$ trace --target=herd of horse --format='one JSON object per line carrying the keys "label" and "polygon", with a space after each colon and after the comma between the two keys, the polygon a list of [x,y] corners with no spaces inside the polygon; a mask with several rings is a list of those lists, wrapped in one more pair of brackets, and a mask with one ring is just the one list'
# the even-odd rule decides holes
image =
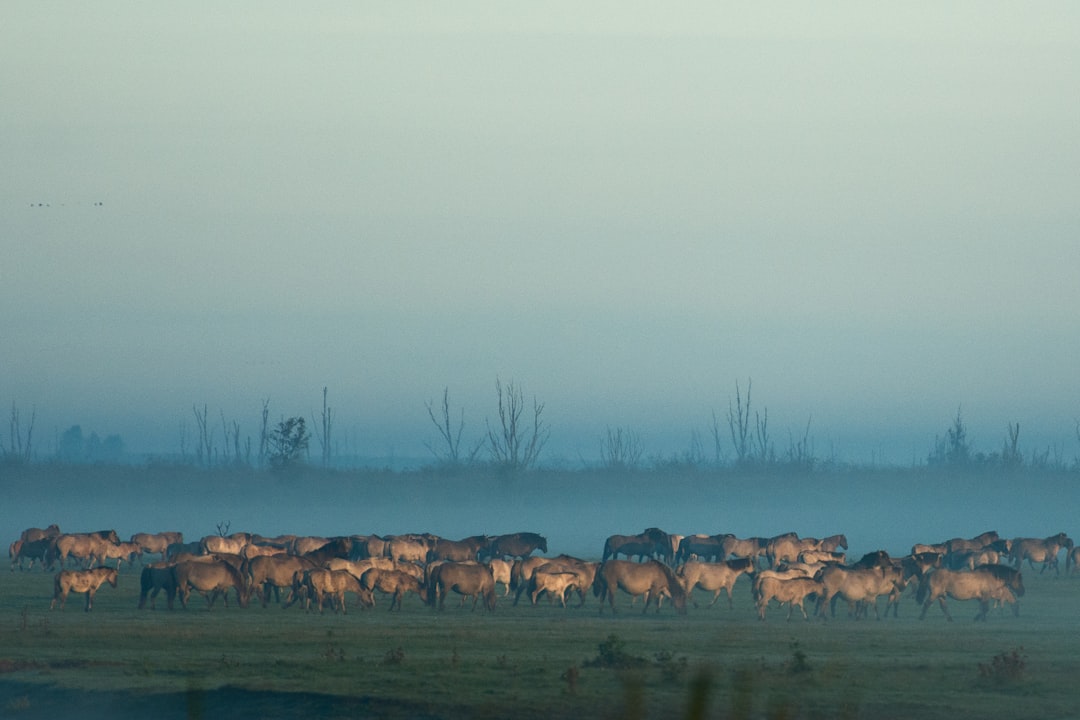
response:
{"label": "herd of horse", "polygon": [[545,557],[548,542],[541,534],[526,532],[451,540],[426,533],[383,537],[376,535],[325,537],[285,535],[269,537],[248,533],[217,533],[186,544],[180,532],[139,533],[122,542],[114,530],[65,534],[55,525],[24,530],[10,546],[11,569],[56,571],[51,607],[64,608],[69,593],[85,593],[88,612],[97,591],[104,583],[116,588],[121,564],[142,562],[138,608],[153,607],[163,592],[170,610],[177,598],[186,609],[192,592],[201,594],[211,609],[219,596],[228,608],[230,592],[239,606],[247,608],[253,598],[266,608],[270,603],[346,613],[349,594],[360,608],[374,608],[377,597],[389,598],[389,611],[399,610],[409,593],[441,611],[449,594],[460,596],[460,603],[495,611],[499,585],[516,606],[524,597],[535,606],[542,596],[565,607],[576,594],[581,607],[590,593],[615,614],[620,592],[643,601],[643,612],[659,611],[666,599],[678,614],[686,614],[694,589],[712,593],[710,608],[726,593],[730,610],[737,579],[746,574],[758,617],[763,621],[772,602],[786,607],[789,621],[797,608],[807,620],[806,602],[811,601],[813,615],[828,620],[842,601],[852,617],[880,616],[878,600],[886,597],[885,616],[898,614],[899,600],[911,586],[923,619],[936,601],[951,622],[946,599],[978,601],[976,620],[985,620],[992,605],[1009,605],[1019,615],[1019,598],[1025,594],[1021,566],[1057,571],[1062,554],[1070,575],[1080,567],[1080,550],[1064,532],[1044,538],[1003,539],[995,532],[933,544],[916,544],[905,557],[892,557],[884,551],[868,553],[852,563],[846,558],[847,538],[841,534],[819,539],[790,533],[766,538],[738,538],[730,534],[681,536],[652,527],[636,535],[612,535],[606,539],[599,562],[564,555]]}

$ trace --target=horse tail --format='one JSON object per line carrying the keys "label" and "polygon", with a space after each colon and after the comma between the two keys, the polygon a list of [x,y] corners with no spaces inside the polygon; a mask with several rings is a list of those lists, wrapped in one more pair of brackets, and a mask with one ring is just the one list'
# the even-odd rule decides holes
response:
{"label": "horse tail", "polygon": [[601,566],[596,573],[592,588],[594,596],[601,599],[601,604],[605,598],[608,585],[605,575],[603,566]]}
{"label": "horse tail", "polygon": [[603,553],[602,561],[606,561],[610,558],[614,556],[611,537],[605,541]]}

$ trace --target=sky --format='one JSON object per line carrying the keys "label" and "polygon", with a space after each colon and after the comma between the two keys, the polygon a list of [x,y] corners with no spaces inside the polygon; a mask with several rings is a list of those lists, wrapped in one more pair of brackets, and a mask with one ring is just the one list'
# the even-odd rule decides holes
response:
{"label": "sky", "polygon": [[194,426],[193,405],[256,436],[264,400],[274,418],[318,415],[327,387],[339,453],[428,458],[437,435],[424,406],[447,393],[471,443],[494,421],[497,378],[541,403],[551,434],[543,458],[572,464],[597,459],[607,427],[631,430],[649,456],[681,455],[696,433],[711,456],[714,413],[726,434],[729,404],[752,383],[752,410],[765,412],[778,453],[807,432],[817,456],[864,462],[920,462],[961,411],[976,451],[998,451],[1009,423],[1020,423],[1020,449],[1078,455],[1080,315],[1080,7],[1072,3],[570,3],[183,3],[6,3],[0,32],[0,401],[35,419],[35,444],[46,455],[66,427],[123,437],[129,452],[175,453]]}

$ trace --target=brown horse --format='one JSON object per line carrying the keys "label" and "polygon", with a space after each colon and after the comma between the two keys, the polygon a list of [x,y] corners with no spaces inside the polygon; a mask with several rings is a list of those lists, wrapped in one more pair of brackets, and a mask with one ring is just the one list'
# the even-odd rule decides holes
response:
{"label": "brown horse", "polygon": [[375,590],[392,596],[389,610],[393,612],[395,605],[400,612],[404,595],[411,591],[423,600],[423,586],[419,578],[399,570],[389,570],[373,567],[363,574],[360,582],[361,586],[369,591]]}
{"label": "brown horse", "polygon": [[738,538],[733,535],[727,535],[722,542],[724,555],[721,559],[740,558],[751,558],[756,564],[759,558],[766,556],[769,539],[758,537],[754,537],[742,539]]}
{"label": "brown horse", "polygon": [[1011,544],[1011,552],[1014,562],[1014,568],[1019,569],[1025,559],[1034,570],[1036,562],[1043,564],[1040,573],[1052,566],[1057,574],[1059,573],[1058,555],[1063,548],[1068,551],[1073,548],[1074,542],[1063,532],[1043,539],[1027,538],[1018,538],[1013,540]]}
{"label": "brown horse", "polygon": [[280,592],[282,588],[292,589],[294,577],[298,574],[315,567],[315,563],[308,559],[292,555],[274,555],[251,558],[246,567],[248,586],[259,598],[263,607],[267,607],[271,591],[276,597],[280,603]]}
{"label": "brown horse", "polygon": [[[711,608],[718,600],[721,593],[726,591],[729,601],[729,609],[733,609],[733,587],[738,577],[744,574],[753,574],[755,570],[754,561],[748,557],[715,563],[709,563],[697,561],[688,561],[677,569],[676,575],[681,578],[687,593],[687,597],[692,600],[692,591],[697,588],[715,593],[708,607]],[[695,601],[694,607],[699,607]]]}
{"label": "brown horse", "polygon": [[705,561],[718,561],[726,558],[727,553],[724,548],[724,541],[733,535],[728,534],[724,535],[710,535],[696,534],[683,537],[678,546],[675,556],[676,563],[684,563],[694,558]]}
{"label": "brown horse", "polygon": [[492,539],[487,551],[488,555],[494,558],[509,559],[518,558],[523,559],[529,557],[533,551],[545,553],[549,552],[546,538],[536,533],[528,532],[520,532],[497,536]]}
{"label": "brown horse", "polygon": [[19,539],[24,542],[31,542],[43,539],[54,538],[61,534],[59,526],[55,524],[51,524],[46,528],[28,528],[22,531]]}
{"label": "brown horse", "polygon": [[456,541],[439,538],[429,551],[427,558],[428,562],[440,560],[463,562],[461,561],[477,561],[479,552],[483,549],[490,546],[491,538],[483,535],[475,535]]}
{"label": "brown horse", "polygon": [[142,569],[140,576],[140,596],[138,604],[139,609],[144,609],[149,596],[151,609],[155,609],[156,597],[161,591],[165,591],[169,610],[173,610],[176,591],[175,578],[171,563],[165,562],[156,562],[145,565]]}
{"label": "brown horse", "polygon": [[17,563],[21,572],[24,568],[22,562],[24,558],[30,560],[28,569],[32,569],[36,560],[44,571],[47,565],[46,559],[55,540],[49,536],[35,540],[29,541],[16,540],[12,544],[9,553],[12,558],[11,568],[13,572]]}
{"label": "brown horse", "polygon": [[[975,617],[976,621],[985,619],[990,606],[990,600],[999,600],[1005,596],[1003,589],[1008,590],[1018,597],[1024,595],[1024,589],[1021,573],[1016,569],[1001,565],[983,565],[971,571],[955,571],[943,568],[925,574],[917,591],[916,600],[924,606],[919,619],[924,619],[928,609],[934,600],[938,600],[947,620],[952,621],[945,602],[946,596],[959,600],[977,599],[980,604],[980,611]],[[1019,615],[1019,604],[1014,602],[1013,609],[1015,615]]]}
{"label": "brown horse", "polygon": [[246,581],[235,567],[223,561],[212,561],[208,562],[193,561],[177,563],[173,568],[175,583],[182,605],[186,610],[191,591],[196,590],[207,599],[207,609],[211,609],[217,596],[222,594],[227,609],[229,588],[235,590],[238,604],[243,608],[247,607],[249,594]]}
{"label": "brown horse", "polygon": [[636,535],[611,535],[606,539],[603,551],[602,560],[615,559],[621,554],[630,560],[636,555],[641,562],[658,557],[666,557],[670,546],[669,537],[667,533],[657,528],[648,528],[643,533]]}
{"label": "brown horse", "polygon": [[671,597],[672,603],[679,614],[686,614],[686,592],[681,582],[667,565],[654,560],[638,563],[622,560],[611,559],[602,563],[597,573],[593,588],[594,593],[600,600],[600,611],[602,615],[605,599],[609,602],[612,612],[616,613],[615,600],[616,590],[621,589],[632,596],[645,595],[645,602],[643,613],[647,612],[651,603],[655,602],[659,613],[661,597],[665,595]]}
{"label": "brown horse", "polygon": [[54,596],[50,605],[50,611],[54,608],[58,599],[60,603],[60,609],[64,610],[69,592],[87,593],[87,597],[85,611],[91,611],[94,596],[99,587],[106,582],[115,588],[118,580],[118,569],[101,567],[90,570],[75,571],[63,570],[56,574],[54,582]]}
{"label": "brown horse", "polygon": [[490,569],[485,565],[479,564],[446,562],[433,567],[430,573],[427,585],[428,604],[437,606],[439,610],[443,610],[447,593],[452,591],[461,595],[465,598],[472,597],[474,611],[479,600],[483,597],[485,608],[490,611],[494,611],[496,606],[495,583]]}

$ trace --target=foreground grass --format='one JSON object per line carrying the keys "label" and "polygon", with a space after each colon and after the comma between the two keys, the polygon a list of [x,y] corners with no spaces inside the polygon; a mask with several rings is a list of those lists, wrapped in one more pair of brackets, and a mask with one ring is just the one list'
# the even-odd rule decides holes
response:
{"label": "foreground grass", "polygon": [[[3,572],[0,581],[0,717],[42,717],[56,693],[69,693],[91,704],[109,697],[112,717],[137,716],[139,699],[160,698],[177,717],[218,716],[224,689],[258,692],[232,696],[231,717],[317,716],[430,717],[637,717],[798,718],[1073,718],[1080,700],[1075,681],[1080,664],[1075,651],[1076,611],[1080,581],[1027,575],[1021,618],[996,610],[987,623],[971,623],[976,607],[952,602],[955,623],[947,623],[937,607],[921,622],[914,600],[905,599],[899,620],[784,622],[785,612],[773,609],[766,623],[756,620],[745,579],[739,584],[735,608],[692,609],[682,618],[667,610],[645,616],[625,598],[617,616],[598,614],[594,597],[582,609],[518,606],[503,601],[494,614],[452,608],[438,614],[411,597],[401,613],[387,613],[385,600],[374,610],[322,615],[260,607],[206,610],[200,598],[187,610],[137,611],[138,578],[125,572],[117,589],[102,588],[89,615],[82,611],[82,596],[71,596],[66,612],[48,611],[52,579],[50,574]],[[273,698],[279,714],[251,704],[258,697]],[[1020,663],[992,664],[1017,649]]]}

